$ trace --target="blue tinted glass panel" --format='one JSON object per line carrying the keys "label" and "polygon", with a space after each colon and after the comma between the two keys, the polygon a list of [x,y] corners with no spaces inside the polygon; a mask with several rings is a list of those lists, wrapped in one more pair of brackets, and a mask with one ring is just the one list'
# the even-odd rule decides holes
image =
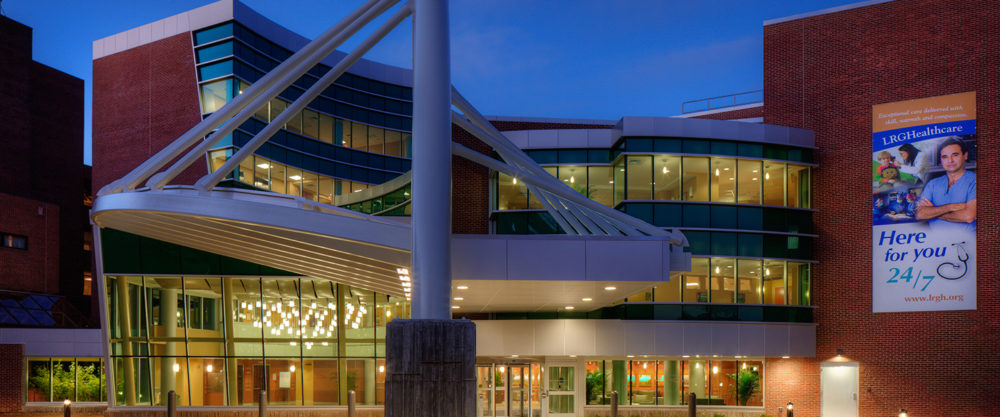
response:
{"label": "blue tinted glass panel", "polygon": [[715,155],[736,155],[738,150],[737,143],[733,142],[721,141],[713,141],[711,144],[711,153]]}
{"label": "blue tinted glass panel", "polygon": [[762,208],[746,207],[740,207],[738,214],[738,229],[758,230],[762,229]]}
{"label": "blue tinted glass panel", "polygon": [[21,302],[22,306],[26,308],[36,309],[41,308],[33,299],[33,297],[29,296],[30,297],[25,297]]}
{"label": "blue tinted glass panel", "polygon": [[228,56],[233,55],[233,41],[228,41],[226,42],[202,48],[197,51],[197,58],[198,62],[206,62]]}
{"label": "blue tinted glass panel", "polygon": [[740,233],[739,235],[738,248],[739,256],[759,257],[763,255],[763,239],[762,235],[745,233]]}
{"label": "blue tinted glass panel", "polygon": [[683,231],[689,242],[689,249],[690,253],[698,255],[706,255],[710,253],[710,232],[690,231]]}
{"label": "blue tinted glass panel", "polygon": [[733,256],[738,254],[737,245],[737,233],[715,232],[711,233],[711,253],[714,255],[724,255]]}
{"label": "blue tinted glass panel", "polygon": [[48,312],[41,310],[26,310],[38,324],[45,326],[52,326],[56,323]]}
{"label": "blue tinted glass panel", "polygon": [[18,309],[22,308],[20,304],[17,300],[13,299],[2,299],[0,302],[4,307],[14,308]]}
{"label": "blue tinted glass panel", "polygon": [[228,37],[233,36],[233,23],[227,23],[222,25],[199,31],[194,34],[195,44],[199,45]]}
{"label": "blue tinted glass panel", "polygon": [[50,297],[39,295],[33,295],[28,298],[34,299],[32,300],[36,303],[41,307],[39,308],[48,309],[54,304],[55,300]]}
{"label": "blue tinted glass panel", "polygon": [[0,324],[17,324],[17,322],[11,315],[7,313],[5,309],[0,308]]}
{"label": "blue tinted glass panel", "polygon": [[683,214],[683,225],[686,227],[710,227],[710,213],[709,206],[703,205],[684,205]]}
{"label": "blue tinted glass panel", "polygon": [[199,79],[202,81],[216,78],[233,74],[233,60],[227,60],[200,67],[198,70],[199,72]]}
{"label": "blue tinted glass panel", "polygon": [[711,227],[727,229],[734,229],[738,228],[738,224],[737,207],[733,206],[726,206],[716,205],[711,207]]}
{"label": "blue tinted glass panel", "polygon": [[37,323],[25,310],[19,309],[12,309],[8,311],[10,311],[11,315],[15,318],[18,323],[25,325],[36,325]]}

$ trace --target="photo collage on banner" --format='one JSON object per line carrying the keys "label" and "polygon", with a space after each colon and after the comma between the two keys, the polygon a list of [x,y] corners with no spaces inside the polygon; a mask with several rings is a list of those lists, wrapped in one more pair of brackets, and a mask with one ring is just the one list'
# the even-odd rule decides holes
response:
{"label": "photo collage on banner", "polygon": [[949,95],[883,104],[873,106],[873,150],[871,162],[872,182],[873,312],[935,311],[940,310],[975,310],[976,303],[976,92]]}

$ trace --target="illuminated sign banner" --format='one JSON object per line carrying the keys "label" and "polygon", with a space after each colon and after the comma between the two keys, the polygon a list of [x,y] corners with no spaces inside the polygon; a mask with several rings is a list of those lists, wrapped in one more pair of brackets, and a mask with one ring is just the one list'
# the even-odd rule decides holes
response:
{"label": "illuminated sign banner", "polygon": [[873,152],[871,162],[872,182],[873,312],[935,311],[942,310],[975,310],[976,304],[976,109],[975,91],[873,106]]}

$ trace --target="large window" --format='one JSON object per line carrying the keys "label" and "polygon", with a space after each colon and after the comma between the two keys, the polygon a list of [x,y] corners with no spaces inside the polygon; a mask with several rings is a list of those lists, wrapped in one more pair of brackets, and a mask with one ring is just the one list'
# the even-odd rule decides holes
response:
{"label": "large window", "polygon": [[[385,325],[393,319],[408,316],[409,306],[406,300],[310,278],[180,277],[116,276],[107,278],[109,332],[116,387],[115,405],[163,405],[168,391],[177,391],[181,405],[249,405],[255,403],[258,390],[266,390],[270,403],[288,405],[344,404],[348,390],[356,390],[360,404],[380,404],[384,402],[384,383]],[[54,374],[63,363],[30,363],[28,368],[34,375]],[[48,389],[38,377],[38,383],[29,386],[29,396],[44,396]]]}
{"label": "large window", "polygon": [[[602,204],[615,206],[624,201],[696,201],[810,208],[809,166],[767,160],[719,157],[684,156],[662,154],[650,155],[629,155],[619,157],[613,165],[543,165],[549,172],[577,190]],[[510,201],[525,197],[521,189],[510,187],[509,177],[501,176],[496,195],[497,210],[522,209],[523,206],[505,204]],[[545,163],[562,162],[567,152],[559,151],[533,151],[533,157]]]}
{"label": "large window", "polygon": [[619,392],[619,405],[686,405],[690,393],[695,393],[699,405],[726,406],[762,406],[764,385],[762,361],[750,360],[666,359],[643,358],[630,360],[600,360],[586,361],[586,405],[610,404],[611,391]]}
{"label": "large window", "polygon": [[811,276],[809,263],[769,259],[756,259],[713,257],[693,257],[691,272],[683,272],[673,275],[670,281],[662,283],[651,289],[626,297],[625,302],[704,303],[725,303],[811,306]]}
{"label": "large window", "polygon": [[98,402],[105,401],[106,395],[103,360],[99,358],[28,358],[26,362],[27,379],[26,402],[61,402],[67,399],[76,402]]}

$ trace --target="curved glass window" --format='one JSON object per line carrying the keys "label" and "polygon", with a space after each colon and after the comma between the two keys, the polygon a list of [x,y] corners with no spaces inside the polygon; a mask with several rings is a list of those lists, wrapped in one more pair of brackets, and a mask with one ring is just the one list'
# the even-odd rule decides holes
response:
{"label": "curved glass window", "polygon": [[756,259],[717,257],[693,257],[691,272],[683,272],[671,277],[670,281],[661,284],[652,289],[635,294],[626,298],[625,302],[704,303],[727,303],[807,306],[811,304],[810,290],[811,286],[810,274],[812,266],[808,263],[770,259]]}
{"label": "curved glass window", "polygon": [[[627,155],[611,165],[560,165],[543,167],[559,179],[598,202],[614,207],[623,202],[629,205],[626,212],[647,213],[647,208],[632,207],[628,201],[694,201],[810,208],[810,167],[783,162],[736,158],[666,155]],[[498,188],[497,201],[506,201],[517,196],[507,196],[502,193],[516,191],[506,188]],[[662,220],[681,218],[667,208],[662,208]],[[542,151],[531,151],[535,160],[543,158]],[[664,226],[680,226],[680,224],[660,224]],[[692,225],[684,224],[689,227],[709,227]],[[385,150],[389,149],[387,135]],[[549,151],[554,157],[556,151]],[[797,227],[797,232],[805,229]],[[586,184],[581,183],[587,177]]]}

